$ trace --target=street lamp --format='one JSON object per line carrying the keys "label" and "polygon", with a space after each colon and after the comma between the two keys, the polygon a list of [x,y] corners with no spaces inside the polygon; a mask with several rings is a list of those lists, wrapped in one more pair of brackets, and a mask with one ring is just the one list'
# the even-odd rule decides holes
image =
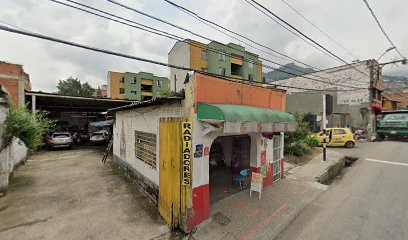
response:
{"label": "street lamp", "polygon": [[378,62],[381,57],[382,57],[388,52],[392,50],[396,49],[396,47],[391,47],[387,49],[377,60]]}

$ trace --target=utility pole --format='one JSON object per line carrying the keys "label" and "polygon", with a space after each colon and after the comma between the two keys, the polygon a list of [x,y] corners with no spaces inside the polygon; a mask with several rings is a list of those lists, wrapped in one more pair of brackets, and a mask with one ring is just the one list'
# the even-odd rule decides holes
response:
{"label": "utility pole", "polygon": [[322,120],[323,136],[323,161],[326,161],[326,94],[323,94],[323,113]]}

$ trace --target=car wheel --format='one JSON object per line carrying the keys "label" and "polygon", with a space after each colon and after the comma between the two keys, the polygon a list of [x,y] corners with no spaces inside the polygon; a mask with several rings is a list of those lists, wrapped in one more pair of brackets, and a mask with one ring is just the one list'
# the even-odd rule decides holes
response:
{"label": "car wheel", "polygon": [[385,140],[385,136],[382,134],[377,134],[376,139],[377,141],[381,141]]}
{"label": "car wheel", "polygon": [[345,143],[345,147],[348,148],[353,148],[355,145],[355,143],[351,141],[349,141]]}

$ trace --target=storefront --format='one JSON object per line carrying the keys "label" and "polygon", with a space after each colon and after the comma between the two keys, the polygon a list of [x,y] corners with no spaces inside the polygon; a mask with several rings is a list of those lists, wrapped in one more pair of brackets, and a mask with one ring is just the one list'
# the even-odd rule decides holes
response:
{"label": "storefront", "polygon": [[188,232],[211,217],[211,204],[229,195],[249,187],[252,172],[261,173],[263,188],[282,178],[283,168],[283,142],[284,132],[294,131],[297,125],[294,117],[284,111],[285,105],[285,92],[277,89],[268,89],[239,82],[234,82],[202,74],[195,73],[189,77],[185,87],[185,96],[159,99],[115,109],[115,123],[113,132],[114,142],[113,147],[114,161],[133,177],[150,198],[158,204],[159,210],[165,221],[173,227],[178,227]]}

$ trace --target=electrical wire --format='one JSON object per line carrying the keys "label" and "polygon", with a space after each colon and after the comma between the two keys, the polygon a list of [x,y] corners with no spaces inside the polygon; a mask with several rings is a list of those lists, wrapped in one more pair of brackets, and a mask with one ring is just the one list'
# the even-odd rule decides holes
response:
{"label": "electrical wire", "polygon": [[301,12],[291,5],[286,1],[285,0],[281,0],[282,2],[290,8],[302,18],[316,29],[339,47],[341,48],[351,56],[355,59],[360,59],[356,56],[350,51],[345,47],[335,40],[328,34],[320,28],[310,20],[304,16]]}
{"label": "electrical wire", "polygon": [[[320,47],[336,59],[336,60],[346,64],[348,66],[353,68],[357,71],[369,77],[370,77],[368,74],[361,71],[356,68],[351,64],[339,57],[312,39],[296,28],[283,19],[264,6],[260,4],[254,0],[244,0],[247,2],[251,1],[263,9],[276,18],[280,21],[284,23],[288,26],[293,29],[297,32],[303,36],[307,39],[314,43]],[[262,10],[261,12],[267,16],[272,19],[272,17],[264,12]],[[257,8],[255,8],[259,10],[261,9]],[[250,5],[254,6],[253,4]]]}
{"label": "electrical wire", "polygon": [[[10,27],[0,25],[0,30],[4,31],[18,34],[28,36],[35,38],[63,44],[92,51],[120,57],[139,61],[172,68],[189,71],[194,71],[202,74],[214,76],[222,78],[228,80],[233,81],[230,79],[238,80],[244,84],[259,84],[259,82],[244,79],[235,77],[227,77],[222,75],[216,74],[210,74],[202,71],[196,70],[189,68],[175,65],[153,60],[148,59],[130,55],[116,52],[104,49],[81,44],[70,41],[60,39],[40,34],[32,32],[24,31],[16,29],[8,28]],[[307,88],[288,86],[277,84],[262,84],[265,85],[275,87],[282,87],[286,88],[306,90],[315,91],[322,91],[326,92],[331,91],[335,92],[344,91],[356,91],[354,90],[319,90]]]}
{"label": "electrical wire", "polygon": [[[166,37],[180,41],[187,42],[187,41],[180,37],[176,35],[167,33],[167,32],[153,28],[149,27],[150,26],[140,24],[131,20],[124,18],[118,16],[89,6],[84,4],[69,0],[65,0],[67,1],[105,14],[127,21],[141,25],[147,28],[150,28],[161,33],[158,33],[151,31],[146,30],[147,31],[161,36]],[[329,82],[324,81],[305,76],[299,75],[295,73],[292,73],[263,64],[260,64],[264,67],[267,68],[291,75],[296,77],[300,77],[311,80],[327,84],[356,89],[362,89],[355,86],[351,86],[337,83]],[[50,1],[82,11],[94,15],[114,21],[118,23],[124,24],[128,26],[143,30],[145,29],[121,22],[111,18],[103,16],[99,14],[91,12],[87,10],[77,7],[55,0],[48,0]],[[188,44],[194,45],[199,48],[203,50],[207,50],[218,53],[224,54],[230,57],[233,55],[224,53],[220,50],[207,47],[208,48],[204,48],[198,44],[193,43],[195,42],[191,42]],[[273,62],[272,63],[300,72],[299,70],[288,67],[278,63]],[[317,75],[319,78],[326,79],[330,81],[330,79],[324,78]],[[243,59],[244,61],[249,62],[249,59]],[[265,60],[271,62],[270,60],[264,59]],[[172,35],[170,37],[166,35]],[[313,74],[310,75],[314,76]]]}
{"label": "electrical wire", "polygon": [[370,6],[367,0],[363,0],[370,12],[380,29],[388,41],[391,45],[397,52],[401,57],[401,58],[406,59],[406,58],[398,49],[389,36],[385,31],[381,24],[380,23],[372,8]]}
{"label": "electrical wire", "polygon": [[[222,26],[214,22],[209,20],[202,17],[196,13],[180,5],[168,0],[164,0],[164,1],[186,13],[191,16],[210,27],[228,36],[245,44],[263,52],[266,52],[262,50],[242,41],[242,40],[236,38],[225,32],[226,31],[233,34],[241,37],[259,46],[261,46],[272,51],[282,55],[296,62],[312,68],[313,69],[317,69],[321,71],[322,70],[297,60],[279,52],[266,46],[256,42],[249,38]],[[269,60],[261,57],[259,57],[261,60],[270,62],[277,65],[299,72],[317,77],[324,79],[328,79],[319,75],[315,75],[311,73],[301,71],[297,69],[294,69],[278,63]],[[252,5],[252,3],[248,2],[250,4],[254,7],[261,11],[263,11],[256,6]],[[275,21],[282,26],[279,22],[272,18],[271,19]],[[331,73],[329,74],[338,77],[343,78]],[[220,28],[224,30],[224,31],[217,29]],[[361,82],[355,81],[359,84]],[[218,27],[216,29],[214,26]],[[287,30],[291,31],[290,29]],[[349,79],[346,80],[349,81]]]}

